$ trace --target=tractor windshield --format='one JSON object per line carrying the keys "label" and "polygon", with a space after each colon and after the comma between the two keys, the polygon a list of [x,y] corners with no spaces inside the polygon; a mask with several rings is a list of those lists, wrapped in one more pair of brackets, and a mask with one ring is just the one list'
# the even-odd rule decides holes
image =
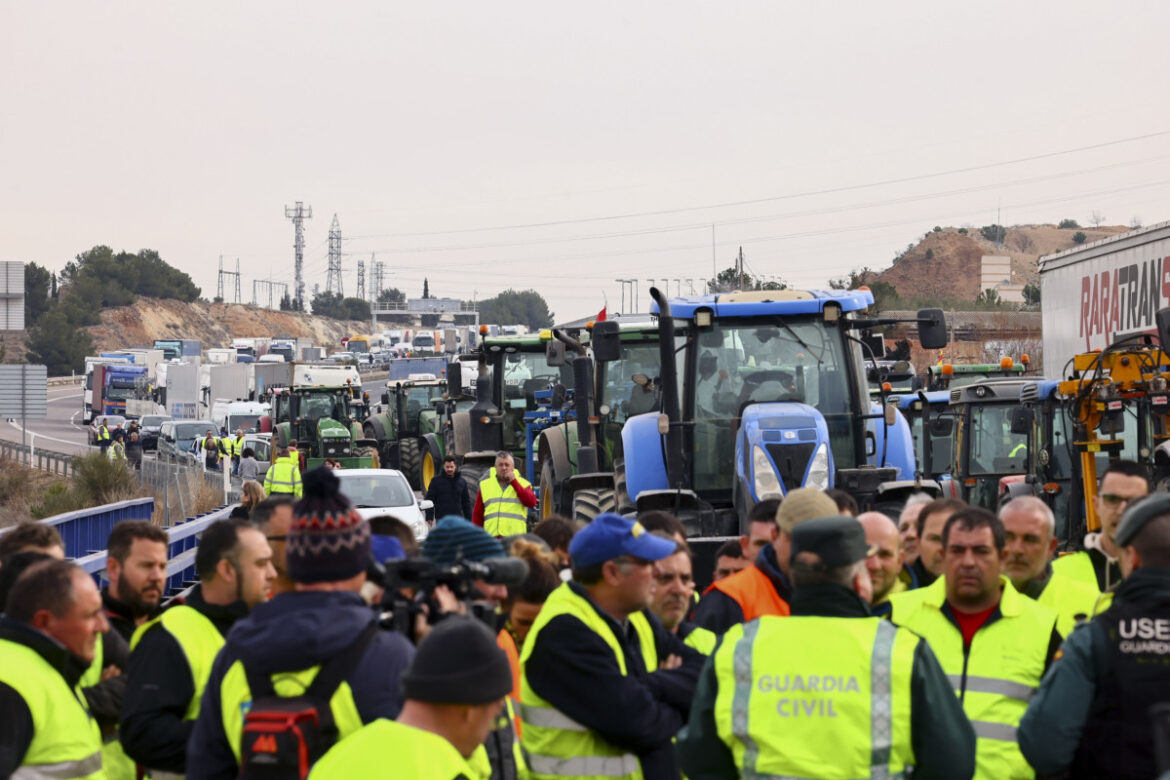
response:
{"label": "tractor windshield", "polygon": [[691,410],[695,424],[695,489],[730,491],[735,473],[733,431],[745,407],[753,403],[794,402],[812,406],[826,419],[836,468],[855,468],[855,436],[853,391],[848,366],[850,355],[837,328],[827,328],[821,318],[768,317],[764,318],[716,320],[712,328],[700,332],[688,347],[698,351],[688,361],[689,378],[683,407]]}
{"label": "tractor windshield", "polygon": [[300,414],[301,418],[316,420],[326,418],[342,421],[348,420],[349,414],[347,399],[347,391],[335,391],[331,393],[308,393],[302,396],[300,404]]}
{"label": "tractor windshield", "polygon": [[504,387],[503,406],[521,411],[536,409],[534,393],[547,388],[550,383],[560,383],[572,388],[572,376],[569,366],[549,367],[544,350],[537,352],[504,352],[502,363],[502,371]]}
{"label": "tractor windshield", "polygon": [[971,408],[971,431],[968,473],[973,475],[988,474],[1014,474],[1025,473],[1027,461],[1027,434],[1011,432],[1011,416],[1016,404],[973,404]]}
{"label": "tractor windshield", "polygon": [[605,406],[610,410],[608,420],[619,424],[631,416],[658,409],[658,395],[656,391],[659,375],[660,357],[657,339],[652,341],[622,342],[621,359],[605,364],[605,381],[598,407]]}

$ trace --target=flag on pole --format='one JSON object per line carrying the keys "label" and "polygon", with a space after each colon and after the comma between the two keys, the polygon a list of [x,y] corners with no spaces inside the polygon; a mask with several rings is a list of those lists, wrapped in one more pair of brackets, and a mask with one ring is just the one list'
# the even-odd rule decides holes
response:
{"label": "flag on pole", "polygon": [[598,322],[607,320],[607,303],[600,311],[595,319]]}

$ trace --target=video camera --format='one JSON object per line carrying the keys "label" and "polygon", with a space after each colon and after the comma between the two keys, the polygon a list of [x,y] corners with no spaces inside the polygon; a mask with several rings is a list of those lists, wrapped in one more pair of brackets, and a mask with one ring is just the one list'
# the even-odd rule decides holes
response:
{"label": "video camera", "polygon": [[374,565],[370,578],[383,586],[381,627],[400,632],[413,640],[416,616],[423,614],[432,626],[446,614],[435,596],[435,589],[440,585],[448,587],[456,598],[466,605],[467,613],[483,621],[493,631],[497,631],[495,605],[475,598],[480,595],[473,585],[478,580],[486,584],[517,585],[527,576],[528,567],[526,562],[518,558],[502,557],[479,562],[459,560],[452,564],[442,565],[423,559],[400,559]]}

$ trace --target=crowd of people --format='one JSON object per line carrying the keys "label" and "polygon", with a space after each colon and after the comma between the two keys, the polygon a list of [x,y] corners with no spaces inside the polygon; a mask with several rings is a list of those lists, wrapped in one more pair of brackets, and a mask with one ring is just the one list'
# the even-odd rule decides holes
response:
{"label": "crowd of people", "polygon": [[645,512],[635,520],[606,512],[584,526],[554,515],[530,528],[523,518],[531,489],[501,453],[472,506],[449,461],[431,485],[441,513],[422,543],[393,516],[362,520],[328,466],[307,472],[295,488],[270,494],[253,481],[232,516],[205,529],[195,556],[198,584],[167,600],[167,535],[149,522],[123,521],[110,533],[104,587],[65,558],[65,546],[52,526],[24,523],[0,538],[0,775],[23,777],[580,778],[875,777],[956,778],[1097,777],[1149,778],[1164,770],[1155,748],[1170,694],[1170,495],[1155,494],[1138,464],[1115,462],[1103,473],[1095,507],[1102,529],[1084,540],[1084,551],[1058,556],[1052,510],[1040,499],[1016,497],[995,514],[954,500],[915,495],[897,518],[859,509],[846,494],[803,487],[753,506],[741,536],[716,549],[711,569],[698,572],[683,522],[666,511]]}

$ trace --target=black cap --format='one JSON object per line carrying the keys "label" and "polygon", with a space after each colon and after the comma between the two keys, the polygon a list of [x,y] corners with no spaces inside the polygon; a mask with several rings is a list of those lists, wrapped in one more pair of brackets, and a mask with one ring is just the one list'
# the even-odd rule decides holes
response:
{"label": "black cap", "polygon": [[481,622],[471,617],[454,616],[442,620],[421,643],[410,665],[400,679],[405,698],[435,704],[487,704],[498,700],[512,691],[513,683],[511,667],[506,654],[497,644],[495,638]]}
{"label": "black cap", "polygon": [[1144,498],[1128,506],[1122,517],[1115,536],[1115,542],[1120,548],[1130,545],[1144,526],[1152,520],[1166,514],[1170,514],[1170,494],[1158,493]]}
{"label": "black cap", "polygon": [[795,562],[798,553],[813,553],[821,560],[818,568],[840,568],[864,560],[870,552],[862,525],[853,516],[839,515],[808,520],[791,529],[791,561]]}

